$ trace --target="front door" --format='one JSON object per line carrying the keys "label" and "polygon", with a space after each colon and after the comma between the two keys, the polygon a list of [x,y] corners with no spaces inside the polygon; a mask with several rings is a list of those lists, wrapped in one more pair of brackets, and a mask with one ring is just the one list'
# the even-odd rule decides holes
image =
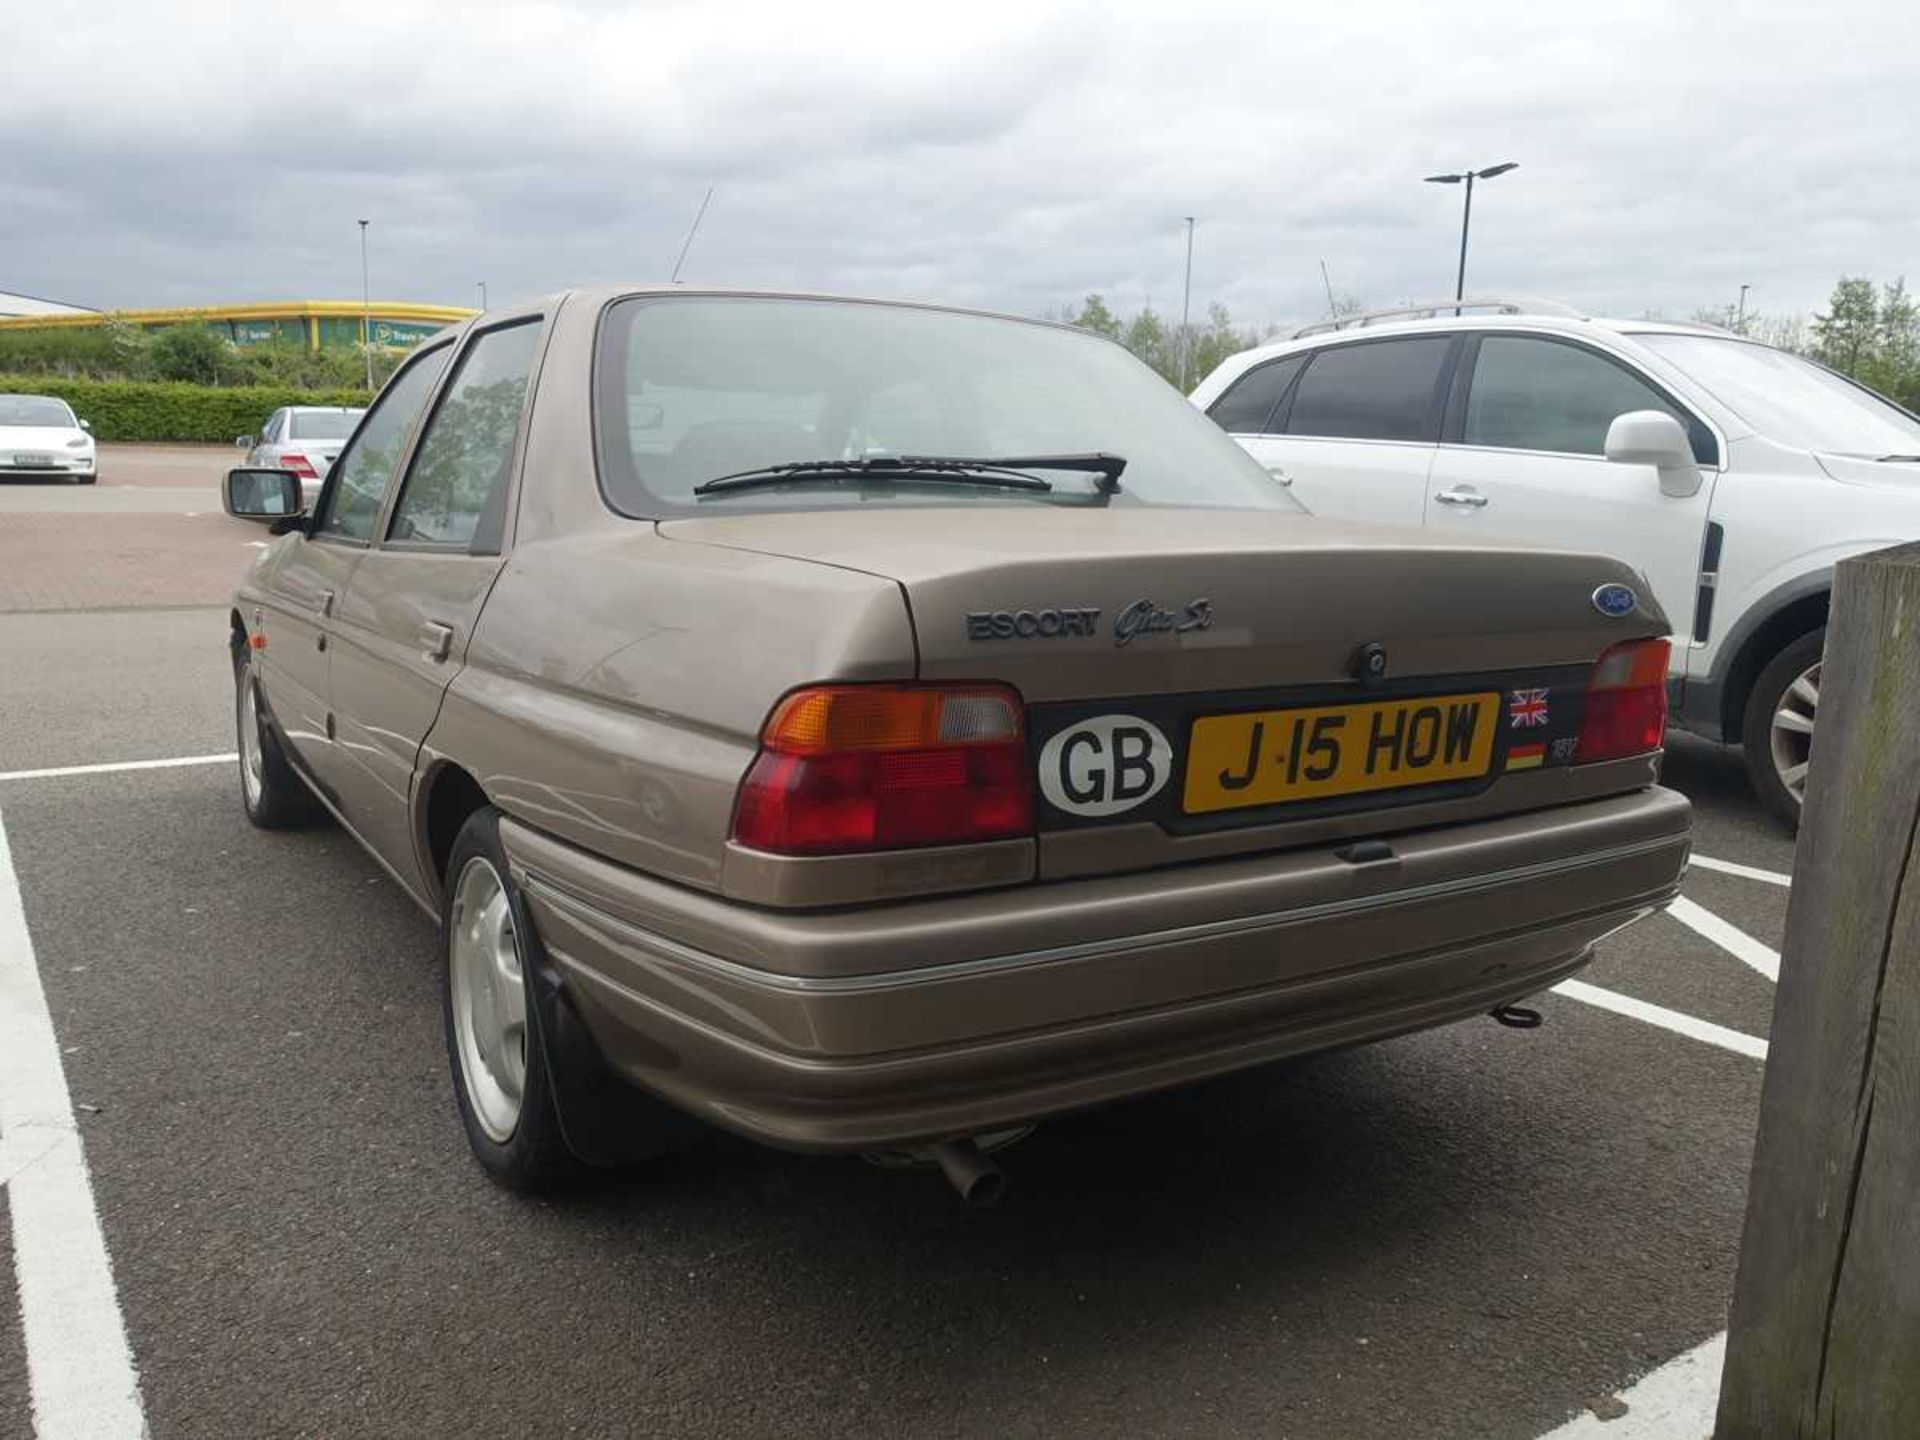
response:
{"label": "front door", "polygon": [[323,785],[330,766],[332,736],[327,702],[329,664],[327,631],[334,607],[362,553],[356,546],[317,542],[302,535],[284,543],[263,578],[261,603],[254,614],[244,618],[258,648],[253,661],[270,715],[291,746],[298,764]]}
{"label": "front door", "polygon": [[258,654],[268,709],[294,748],[296,759],[336,805],[341,774],[335,720],[331,704],[331,645],[340,603],[371,539],[394,468],[420,418],[450,348],[443,346],[414,358],[383,390],[328,481],[309,531],[286,544],[265,579],[266,602],[255,628],[266,635]]}
{"label": "front door", "polygon": [[[1427,524],[1443,533],[1598,553],[1620,558],[1643,572],[1673,631],[1673,674],[1684,674],[1717,456],[1713,435],[1671,398],[1622,363],[1579,344],[1537,337],[1495,334],[1478,339],[1456,437],[1439,448],[1428,483]],[[1649,408],[1673,414],[1693,434],[1705,481],[1695,495],[1681,500],[1662,493],[1654,467],[1612,463],[1604,455],[1606,433],[1614,417]]]}
{"label": "front door", "polygon": [[365,555],[339,605],[331,676],[332,698],[343,755],[343,802],[362,838],[419,894],[431,894],[436,877],[427,876],[415,844],[410,805],[416,760],[448,686],[463,662],[475,621],[502,565],[525,400],[543,331],[537,315],[476,332],[468,342],[416,445],[380,543]]}

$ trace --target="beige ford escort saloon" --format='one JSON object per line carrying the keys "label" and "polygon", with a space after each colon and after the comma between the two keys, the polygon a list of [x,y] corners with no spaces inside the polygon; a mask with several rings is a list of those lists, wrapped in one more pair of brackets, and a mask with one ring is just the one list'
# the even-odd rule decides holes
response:
{"label": "beige ford escort saloon", "polygon": [[277,532],[239,588],[230,622],[245,811],[268,830],[331,814],[441,926],[447,1047],[463,1126],[488,1173],[515,1188],[660,1152],[703,1123],[795,1150],[905,1153],[938,1161],[965,1194],[991,1199],[1000,1177],[978,1142],[1046,1117],[1278,1059],[1495,1013],[1579,970],[1598,940],[1673,897],[1689,854],[1689,805],[1658,785],[1669,625],[1632,571],[1611,559],[1323,521],[1120,346],[1056,325],[934,307],[800,296],[632,287],[577,291],[475,320],[420,347],[370,407],[307,514],[294,475],[252,468],[229,474],[226,507]]}

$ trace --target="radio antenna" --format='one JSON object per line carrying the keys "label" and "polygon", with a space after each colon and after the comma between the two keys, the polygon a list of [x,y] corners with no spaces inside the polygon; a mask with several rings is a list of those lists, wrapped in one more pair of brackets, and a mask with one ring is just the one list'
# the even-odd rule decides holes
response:
{"label": "radio antenna", "polygon": [[713,187],[709,186],[693,221],[671,273],[669,283],[677,285],[680,271],[689,250],[706,212],[713,194]]}

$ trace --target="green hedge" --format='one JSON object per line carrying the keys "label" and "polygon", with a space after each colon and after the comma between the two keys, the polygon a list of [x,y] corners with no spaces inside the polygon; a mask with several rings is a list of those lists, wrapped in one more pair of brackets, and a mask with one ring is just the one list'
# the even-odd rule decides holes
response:
{"label": "green hedge", "polygon": [[368,398],[363,390],[304,390],[288,387],[216,387],[183,383],[98,381],[46,376],[0,375],[0,392],[54,395],[66,400],[78,416],[89,421],[97,440],[126,442],[159,441],[230,443],[239,435],[256,434],[271,412],[284,405],[365,406]]}

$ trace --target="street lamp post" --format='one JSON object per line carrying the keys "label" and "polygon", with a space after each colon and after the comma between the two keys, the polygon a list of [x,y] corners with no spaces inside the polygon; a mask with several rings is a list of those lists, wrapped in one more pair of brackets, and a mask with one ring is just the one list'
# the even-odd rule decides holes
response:
{"label": "street lamp post", "polygon": [[373,375],[373,366],[370,341],[370,291],[368,281],[368,220],[363,218],[358,221],[361,239],[363,282],[362,346],[365,362],[365,382],[367,390],[370,394],[374,390]]}
{"label": "street lamp post", "polygon": [[1737,333],[1744,335],[1744,321],[1746,297],[1751,285],[1747,283],[1742,283],[1739,288],[1738,311],[1734,327]]}
{"label": "street lamp post", "polygon": [[1186,256],[1181,328],[1181,358],[1180,362],[1181,388],[1183,394],[1189,387],[1190,378],[1188,373],[1192,348],[1190,329],[1190,306],[1191,274],[1195,220],[1193,216],[1184,217],[1187,230]]}
{"label": "street lamp post", "polygon": [[483,312],[487,309],[487,286],[484,280],[477,283],[480,302],[480,307]]}
{"label": "street lamp post", "polygon": [[1470,223],[1473,186],[1476,179],[1490,179],[1517,168],[1517,162],[1506,162],[1476,171],[1470,170],[1457,173],[1425,176],[1426,183],[1459,184],[1463,182],[1466,186],[1456,288],[1456,316],[1460,313],[1459,303],[1464,297],[1464,279]]}

